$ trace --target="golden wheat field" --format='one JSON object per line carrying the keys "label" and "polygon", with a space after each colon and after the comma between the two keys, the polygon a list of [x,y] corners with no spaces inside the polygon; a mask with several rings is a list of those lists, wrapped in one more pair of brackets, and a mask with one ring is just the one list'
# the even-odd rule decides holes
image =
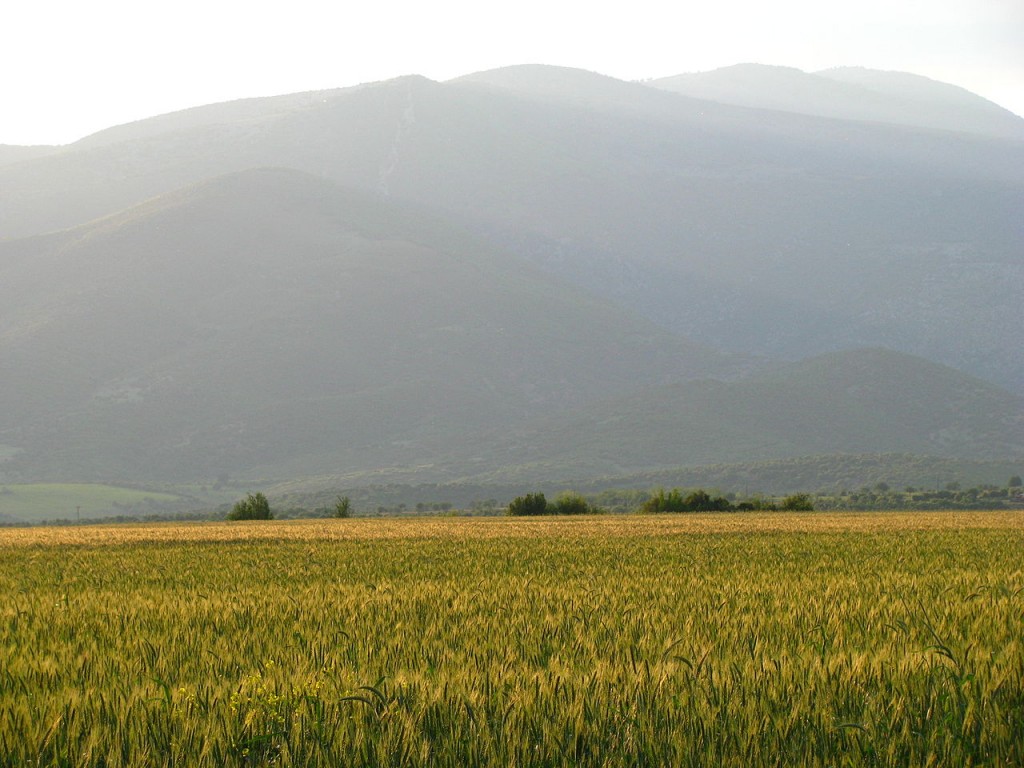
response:
{"label": "golden wheat field", "polygon": [[473,518],[375,519],[18,529],[0,531],[0,766],[761,766],[1024,765],[1024,514],[984,513],[737,514],[536,519]]}

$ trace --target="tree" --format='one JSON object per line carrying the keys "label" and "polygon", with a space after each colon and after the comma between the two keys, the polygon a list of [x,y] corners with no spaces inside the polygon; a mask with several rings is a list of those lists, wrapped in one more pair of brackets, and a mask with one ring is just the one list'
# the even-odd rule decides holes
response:
{"label": "tree", "polygon": [[580,494],[572,491],[567,491],[559,494],[554,503],[549,509],[550,514],[563,515],[579,515],[594,514],[598,511]]}
{"label": "tree", "polygon": [[731,503],[723,497],[711,497],[705,490],[698,490],[689,494],[683,501],[685,511],[728,511],[732,509]]}
{"label": "tree", "polygon": [[658,488],[646,502],[645,501],[640,510],[645,513],[676,512],[684,511],[683,500],[679,489],[673,489],[667,493],[663,488]]}
{"label": "tree", "polygon": [[1014,475],[1009,479],[1008,486],[1010,488],[1018,488],[1022,486],[1022,479],[1020,475]]}
{"label": "tree", "polygon": [[780,510],[793,511],[814,511],[813,503],[809,494],[802,493],[788,496],[784,498],[780,506]]}
{"label": "tree", "polygon": [[523,496],[517,497],[510,502],[507,512],[509,516],[529,516],[542,515],[547,512],[547,502],[543,493],[536,493]]}
{"label": "tree", "polygon": [[351,516],[351,504],[349,496],[338,496],[334,508],[333,517],[338,518],[347,518]]}
{"label": "tree", "polygon": [[269,505],[268,500],[262,492],[248,494],[246,498],[237,502],[228,516],[228,520],[268,520],[273,518]]}
{"label": "tree", "polygon": [[678,512],[729,511],[733,509],[732,504],[724,497],[711,497],[705,490],[696,490],[683,497],[679,489],[673,489],[667,493],[662,489],[657,489],[641,508],[641,512],[650,513]]}

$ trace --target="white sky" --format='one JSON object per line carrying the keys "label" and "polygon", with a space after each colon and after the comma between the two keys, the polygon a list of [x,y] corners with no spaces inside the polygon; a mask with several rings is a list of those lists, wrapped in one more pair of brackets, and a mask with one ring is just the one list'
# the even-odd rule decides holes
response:
{"label": "white sky", "polygon": [[345,86],[415,73],[438,80],[509,64],[543,63],[584,68],[624,79],[659,77],[746,62],[792,66],[808,71],[846,65],[907,71],[960,85],[1024,116],[1024,0],[745,0],[646,0],[600,5],[592,0],[525,0],[504,4],[466,0],[327,2],[300,0],[269,5],[257,0],[179,0],[161,5],[145,0],[20,0],[5,7],[0,34],[0,144],[67,143],[106,127],[177,109],[236,98]]}

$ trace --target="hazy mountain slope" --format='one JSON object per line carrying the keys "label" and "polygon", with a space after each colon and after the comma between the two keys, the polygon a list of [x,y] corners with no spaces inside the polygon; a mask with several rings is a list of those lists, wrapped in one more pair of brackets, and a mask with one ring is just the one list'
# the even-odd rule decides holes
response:
{"label": "hazy mountain slope", "polygon": [[[792,357],[847,346],[884,344],[975,372],[1024,392],[1024,356],[1006,331],[1024,325],[1024,311],[1017,297],[1024,286],[1024,226],[1018,212],[1024,208],[1024,143],[910,129],[708,105],[698,113],[689,99],[675,122],[663,118],[619,123],[605,105],[623,97],[626,84],[608,85],[606,97],[592,95],[606,86],[604,78],[559,70],[540,88],[538,67],[481,72],[468,79],[505,90],[549,105],[562,87],[565,101],[594,100],[580,143],[595,135],[606,141],[602,162],[588,166],[586,191],[559,188],[560,177],[552,180],[546,210],[561,215],[558,221],[543,220],[543,231],[504,231],[507,242],[553,272],[643,311],[652,319],[724,348]],[[637,103],[661,110],[662,103],[634,85]],[[580,211],[597,214],[587,223],[570,217]],[[555,200],[583,202],[569,212]]]}
{"label": "hazy mountain slope", "polygon": [[242,99],[199,106],[179,111],[164,114],[108,128],[82,138],[73,145],[79,149],[87,149],[188,131],[192,129],[209,129],[214,126],[220,126],[225,128],[252,125],[297,111],[315,108],[333,95],[335,91],[311,91],[276,96]]}
{"label": "hazy mountain slope", "polygon": [[483,431],[634,388],[640,382],[666,381],[730,368],[723,358],[556,282],[434,217],[289,170],[255,170],[212,180],[83,227],[28,240],[0,243],[0,351],[5,386],[0,391],[0,438],[7,460],[0,469],[11,476],[75,479],[187,479],[243,472],[282,477],[291,473],[429,462],[437,451]]}
{"label": "hazy mountain slope", "polygon": [[918,124],[948,130],[952,127],[957,130],[1023,140],[1024,136],[1024,117],[1015,113],[964,88],[906,72],[876,70],[862,67],[839,67],[819,71],[815,74],[833,81],[857,86],[890,98],[895,102],[901,101],[917,112]]}
{"label": "hazy mountain slope", "polygon": [[830,119],[717,104],[576,70],[531,66],[481,73],[442,85],[415,76],[375,85],[250,104],[236,120],[237,104],[132,124],[131,139],[72,147],[58,155],[0,169],[0,234],[22,236],[71,225],[214,175],[267,164],[299,169],[388,198],[417,201],[465,224],[557,277],[632,309],[672,330],[729,350],[795,358],[852,345],[886,345],[962,368],[1024,393],[1024,350],[1013,334],[1024,322],[1020,293],[1024,285],[1024,143],[951,132]]}
{"label": "hazy mountain slope", "polygon": [[26,160],[30,160],[57,152],[61,148],[54,146],[40,145],[24,146],[0,144],[0,166],[8,165]]}
{"label": "hazy mountain slope", "polygon": [[[561,68],[517,67],[472,75],[444,85],[413,76],[362,87],[262,99],[243,111],[239,101],[163,116],[98,133],[53,156],[0,173],[0,234],[13,238],[73,225],[210,176],[257,166],[295,167],[347,184],[459,207],[474,216],[508,222],[507,206],[546,191],[543,185],[553,183],[573,194],[550,212],[554,221],[580,204],[580,192],[602,193],[610,199],[591,216],[603,216],[612,204],[635,197],[638,182],[653,181],[679,194],[679,182],[695,185],[726,181],[810,182],[806,174],[827,175],[830,182],[930,171],[946,178],[1019,183],[1023,173],[1005,144],[915,133],[878,126],[851,125],[713,104],[590,73]],[[547,209],[535,204],[524,222],[529,225]]]}
{"label": "hazy mountain slope", "polygon": [[810,491],[831,492],[875,487],[879,483],[885,483],[895,490],[901,490],[909,486],[931,489],[942,489],[949,483],[958,483],[965,488],[980,485],[1004,486],[1011,477],[1021,472],[1024,458],[1013,461],[988,461],[886,453],[882,454],[835,454],[739,464],[722,464],[667,470],[619,478],[605,478],[606,487],[709,487],[739,493],[785,494]]}
{"label": "hazy mountain slope", "polygon": [[395,143],[396,125],[400,125],[411,93],[423,93],[440,86],[415,76],[375,85],[207,106],[144,120],[101,132],[70,146],[59,155],[0,169],[0,239],[22,237],[77,225],[208,178],[258,167],[287,167],[326,177],[340,184],[378,191]]}
{"label": "hazy mountain slope", "polygon": [[479,458],[503,469],[486,477],[503,479],[537,477],[548,479],[627,474],[645,469],[756,461],[822,454],[892,452],[976,459],[1024,459],[1024,400],[973,377],[914,357],[877,348],[824,355],[734,383],[707,381],[690,382],[583,407],[567,415],[511,433],[493,443],[492,451]]}
{"label": "hazy mountain slope", "polygon": [[651,86],[693,97],[735,105],[849,120],[867,121],[971,133],[987,136],[1024,140],[1024,118],[961,88],[912,74],[855,68],[842,68],[806,73],[794,68],[753,64],[741,64],[706,72],[683,74],[646,82]]}

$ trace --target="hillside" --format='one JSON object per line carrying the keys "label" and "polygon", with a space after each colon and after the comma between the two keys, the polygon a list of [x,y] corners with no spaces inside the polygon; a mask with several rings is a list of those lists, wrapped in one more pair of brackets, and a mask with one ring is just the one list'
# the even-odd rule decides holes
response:
{"label": "hillside", "polygon": [[240,473],[285,477],[290,473],[426,462],[440,449],[480,432],[656,382],[735,371],[736,363],[552,280],[436,217],[290,170],[253,170],[205,182],[80,228],[0,245],[0,357],[5,363],[5,385],[0,395],[0,441],[7,459],[0,468],[14,478],[177,480]]}
{"label": "hillside", "polygon": [[816,455],[855,454],[886,452],[978,460],[1024,459],[1024,399],[968,375],[907,355],[876,348],[829,354],[754,375],[737,382],[699,381],[677,384],[592,405],[498,437],[477,461],[500,468],[471,476],[477,481],[527,482],[531,477],[551,481],[574,477],[623,476],[659,469],[671,470],[715,464],[759,462]]}

